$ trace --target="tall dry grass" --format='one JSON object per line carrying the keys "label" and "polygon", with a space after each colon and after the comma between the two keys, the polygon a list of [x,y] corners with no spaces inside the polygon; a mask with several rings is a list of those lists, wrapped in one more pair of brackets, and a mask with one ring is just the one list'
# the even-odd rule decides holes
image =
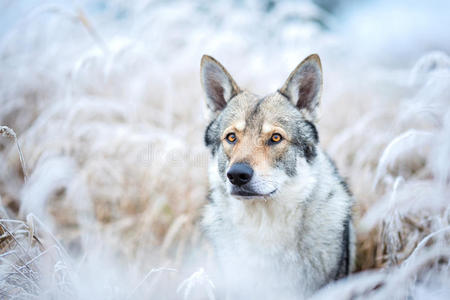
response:
{"label": "tall dry grass", "polygon": [[[204,108],[198,76],[199,60],[203,53],[211,54],[224,63],[240,85],[263,95],[278,88],[297,63],[312,52],[318,52],[323,60],[325,83],[319,126],[321,141],[348,180],[357,200],[355,209],[358,235],[358,272],[349,278],[331,285],[317,294],[317,298],[447,298],[450,294],[449,258],[450,134],[450,42],[445,37],[447,3],[441,1],[432,6],[413,1],[409,6],[380,0],[359,6],[349,1],[341,1],[338,7],[322,7],[307,1],[300,3],[287,1],[234,3],[138,1],[126,2],[81,1],[77,2],[3,2],[0,38],[0,124],[16,130],[18,141],[0,137],[0,194],[2,205],[0,236],[0,294],[6,298],[140,299],[153,298],[215,299],[212,250],[203,239],[197,225],[207,193],[207,174],[208,154],[203,146]],[[20,158],[17,146],[22,147],[24,160]]]}

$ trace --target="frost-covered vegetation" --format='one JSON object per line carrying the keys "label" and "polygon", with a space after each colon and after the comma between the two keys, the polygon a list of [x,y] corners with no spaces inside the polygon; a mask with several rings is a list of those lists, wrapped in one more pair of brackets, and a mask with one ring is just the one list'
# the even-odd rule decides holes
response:
{"label": "frost-covered vegetation", "polygon": [[207,194],[207,155],[202,138],[205,125],[203,100],[199,80],[199,63],[202,53],[211,54],[220,60],[243,86],[263,95],[277,89],[296,64],[312,52],[321,55],[324,72],[324,88],[319,129],[322,143],[348,180],[357,200],[358,272],[321,290],[315,297],[322,299],[379,298],[450,299],[450,40],[448,36],[450,3],[446,1],[368,1],[364,4],[356,1],[156,1],[7,1],[0,2],[0,125],[9,126],[0,128],[0,299],[217,299],[211,247],[202,239],[197,223]]}

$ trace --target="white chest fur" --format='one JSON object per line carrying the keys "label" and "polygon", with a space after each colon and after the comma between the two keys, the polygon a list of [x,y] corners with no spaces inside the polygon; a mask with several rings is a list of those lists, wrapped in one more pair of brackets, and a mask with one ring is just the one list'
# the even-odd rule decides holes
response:
{"label": "white chest fur", "polygon": [[[314,269],[302,255],[300,242],[301,226],[303,210],[300,203],[272,199],[267,201],[261,200],[243,200],[229,199],[220,202],[219,206],[226,205],[220,209],[216,207],[206,211],[204,222],[221,219],[221,223],[215,222],[210,223],[209,229],[214,236],[218,255],[229,285],[240,291],[249,290],[252,295],[260,289],[267,296],[267,290],[279,296],[282,292],[286,299],[293,295],[299,295],[299,291],[304,292],[316,288],[318,281]],[[225,215],[220,216],[216,214],[221,211],[227,211]]]}

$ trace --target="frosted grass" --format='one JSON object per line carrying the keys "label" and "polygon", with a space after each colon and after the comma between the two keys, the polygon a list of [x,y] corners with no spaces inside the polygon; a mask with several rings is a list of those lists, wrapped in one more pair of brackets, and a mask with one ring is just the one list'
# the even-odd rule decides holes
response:
{"label": "frosted grass", "polygon": [[[358,272],[323,289],[315,296],[322,299],[375,298],[449,298],[449,277],[450,115],[450,42],[447,37],[449,3],[439,0],[428,6],[415,0],[408,4],[374,1],[358,5],[349,1],[340,1],[341,5],[330,11],[311,2],[277,1],[273,3],[258,1],[231,2],[137,1],[80,1],[76,3],[61,1],[10,1],[2,4],[0,35],[0,124],[15,130],[14,143],[7,137],[0,137],[0,191],[2,214],[0,234],[0,292],[2,297],[87,299],[98,298],[121,299],[179,299],[218,298],[220,281],[212,260],[212,250],[202,238],[197,224],[207,193],[207,154],[202,141],[205,111],[199,81],[199,59],[206,52],[222,61],[240,85],[261,94],[277,89],[297,63],[311,53],[316,52],[322,57],[325,84],[319,126],[321,141],[348,180],[357,200]],[[16,148],[20,144],[23,155]]]}

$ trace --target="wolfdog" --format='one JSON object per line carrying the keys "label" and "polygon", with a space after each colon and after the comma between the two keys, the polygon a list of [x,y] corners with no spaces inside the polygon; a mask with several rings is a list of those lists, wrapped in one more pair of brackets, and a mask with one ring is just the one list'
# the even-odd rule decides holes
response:
{"label": "wolfdog", "polygon": [[269,95],[261,97],[240,88],[222,65],[212,57],[204,55],[201,62],[201,81],[211,119],[205,133],[204,140],[211,153],[209,167],[210,193],[209,201],[203,212],[202,227],[214,246],[224,278],[224,286],[230,299],[271,299],[308,297],[329,282],[345,276],[352,270],[354,258],[354,232],[352,222],[352,212],[353,198],[349,189],[333,162],[319,146],[319,138],[316,126],[317,112],[322,90],[322,66],[318,55],[314,54],[309,56],[297,66],[280,89]]}

